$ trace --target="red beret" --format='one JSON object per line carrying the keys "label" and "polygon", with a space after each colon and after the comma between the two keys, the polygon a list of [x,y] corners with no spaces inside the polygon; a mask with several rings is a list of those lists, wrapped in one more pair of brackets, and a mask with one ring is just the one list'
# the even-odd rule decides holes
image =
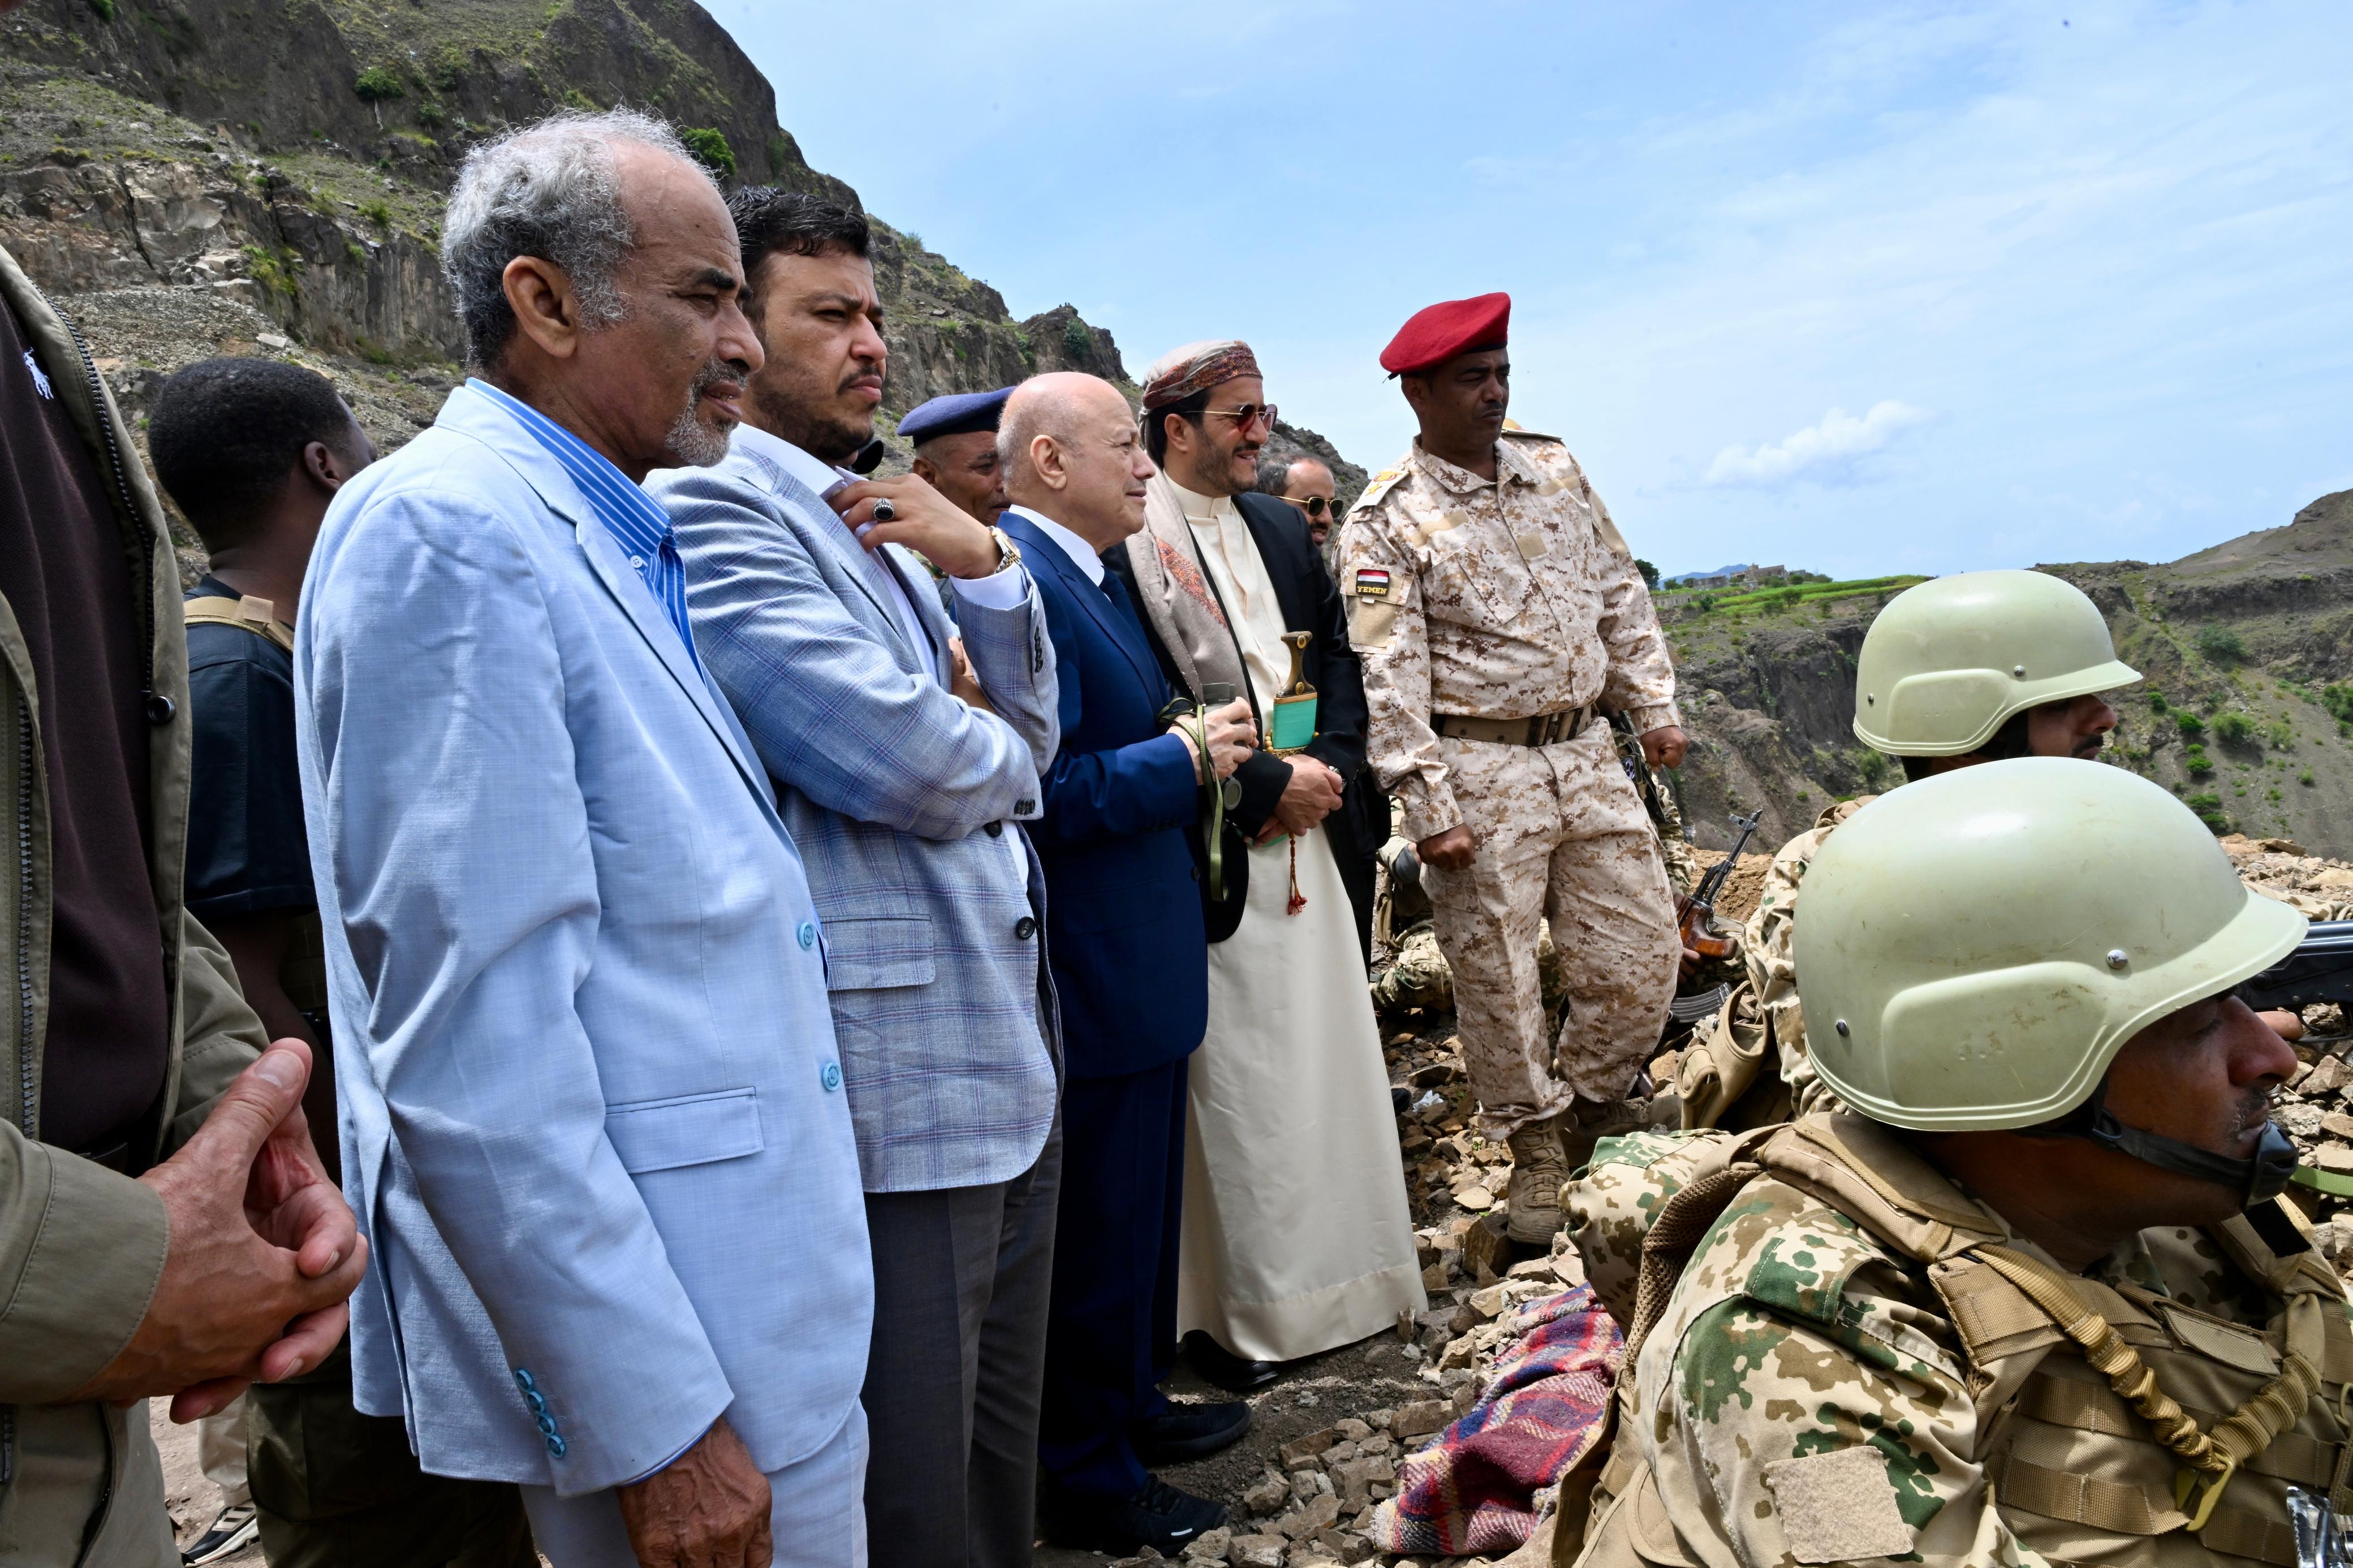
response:
{"label": "red beret", "polygon": [[1505,345],[1512,300],[1507,293],[1496,292],[1464,300],[1442,302],[1424,309],[1409,318],[1380,355],[1380,366],[1394,375],[1428,369],[1471,350]]}

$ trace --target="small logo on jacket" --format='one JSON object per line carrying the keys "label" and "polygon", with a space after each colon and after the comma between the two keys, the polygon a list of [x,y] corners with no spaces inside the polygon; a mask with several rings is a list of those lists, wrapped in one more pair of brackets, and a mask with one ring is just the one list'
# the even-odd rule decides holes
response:
{"label": "small logo on jacket", "polygon": [[1389,591],[1390,577],[1388,571],[1377,569],[1358,569],[1355,578],[1355,594],[1360,598],[1386,598]]}
{"label": "small logo on jacket", "polygon": [[36,360],[34,352],[27,348],[23,354],[23,361],[32,378],[38,395],[45,400],[55,400],[51,384]]}

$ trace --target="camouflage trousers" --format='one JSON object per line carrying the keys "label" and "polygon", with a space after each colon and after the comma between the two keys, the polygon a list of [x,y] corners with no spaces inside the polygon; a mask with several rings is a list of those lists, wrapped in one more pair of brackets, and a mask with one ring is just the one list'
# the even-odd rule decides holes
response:
{"label": "camouflage trousers", "polygon": [[[1444,1009],[1453,1006],[1452,975],[1428,919],[1411,927],[1398,944],[1394,963],[1371,984],[1371,994],[1377,1012],[1385,1016],[1412,1008]],[[1538,961],[1542,1005],[1548,1017],[1558,1008],[1567,994],[1559,958],[1546,925],[1539,923]]]}
{"label": "camouflage trousers", "polygon": [[[1680,950],[1668,886],[1651,822],[1615,754],[1608,728],[1596,723],[1573,741],[1538,748],[1445,739],[1440,742],[1454,794],[1477,844],[1472,865],[1453,871],[1426,865],[1421,877],[1432,900],[1434,933],[1451,968],[1465,1069],[1481,1105],[1480,1130],[1493,1140],[1567,1108],[1576,1096],[1601,1102],[1624,1098],[1656,1044],[1675,984]],[[1549,1037],[1538,965],[1539,919],[1548,920],[1568,1001],[1557,1043]]]}

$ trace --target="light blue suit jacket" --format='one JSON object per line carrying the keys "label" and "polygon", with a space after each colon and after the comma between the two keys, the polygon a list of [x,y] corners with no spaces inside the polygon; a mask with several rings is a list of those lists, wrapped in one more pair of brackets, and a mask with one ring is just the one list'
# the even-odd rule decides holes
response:
{"label": "light blue suit jacket", "polygon": [[934,678],[955,635],[922,560],[896,545],[881,547],[921,624],[926,646],[913,645],[860,558],[862,546],[790,463],[823,483],[817,460],[758,431],[739,431],[730,458],[718,467],[660,471],[646,486],[670,511],[686,566],[697,646],[779,787],[781,812],[805,857],[828,941],[831,995],[868,1192],[929,1190],[1008,1181],[1033,1164],[1050,1131],[1057,1102],[1050,986],[1040,986],[1044,879],[1015,819],[1035,817],[1060,735],[1054,653],[1036,586],[1024,579],[1022,603],[1007,610],[960,601],[961,637],[999,717],[970,709]]}
{"label": "light blue suit jacket", "polygon": [[531,1482],[575,1496],[636,1479],[671,1459],[723,1413],[765,1471],[819,1447],[848,1416],[863,1380],[873,1296],[853,1136],[824,987],[824,949],[800,862],[741,728],[567,475],[506,409],[460,387],[428,431],[344,487],[329,510],[301,608],[295,661],[303,794],[326,940],[346,1192],[375,1251],[353,1308],[355,1403],[369,1414],[403,1414],[424,1468],[439,1474]]}

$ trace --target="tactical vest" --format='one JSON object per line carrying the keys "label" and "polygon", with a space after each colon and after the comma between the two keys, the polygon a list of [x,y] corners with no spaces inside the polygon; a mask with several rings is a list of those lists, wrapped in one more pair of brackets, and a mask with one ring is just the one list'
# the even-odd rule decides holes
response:
{"label": "tactical vest", "polygon": [[[1643,1236],[1617,1413],[1620,1431],[1639,1431],[1635,1358],[1693,1251],[1744,1185],[1766,1173],[1849,1217],[1925,1272],[1958,1338],[1981,1440],[1979,1454],[1999,1513],[2021,1543],[2058,1564],[2188,1566],[2225,1561],[2297,1565],[2289,1488],[2353,1512],[2346,1402],[2353,1373],[2353,1318],[2337,1279],[2311,1248],[2300,1220],[2276,1200],[2203,1232],[2223,1256],[2277,1304],[2263,1331],[2190,1309],[2137,1287],[2117,1288],[2061,1272],[1996,1243],[1960,1195],[1881,1127],[1842,1113],[1742,1135],[1703,1134],[1672,1157],[1683,1180]],[[1620,1441],[1596,1484],[1581,1556],[1572,1530],[1559,1531],[1555,1558],[1588,1568],[1694,1563],[1674,1531],[1638,1441]]]}
{"label": "tactical vest", "polygon": [[[315,908],[296,915],[280,974],[280,986],[295,1006],[310,1017],[323,1041],[328,1005],[322,922]],[[275,617],[272,601],[250,596],[234,600],[221,596],[208,595],[184,601],[185,618],[189,626],[201,624],[233,626],[266,639],[292,656],[294,630]]]}

